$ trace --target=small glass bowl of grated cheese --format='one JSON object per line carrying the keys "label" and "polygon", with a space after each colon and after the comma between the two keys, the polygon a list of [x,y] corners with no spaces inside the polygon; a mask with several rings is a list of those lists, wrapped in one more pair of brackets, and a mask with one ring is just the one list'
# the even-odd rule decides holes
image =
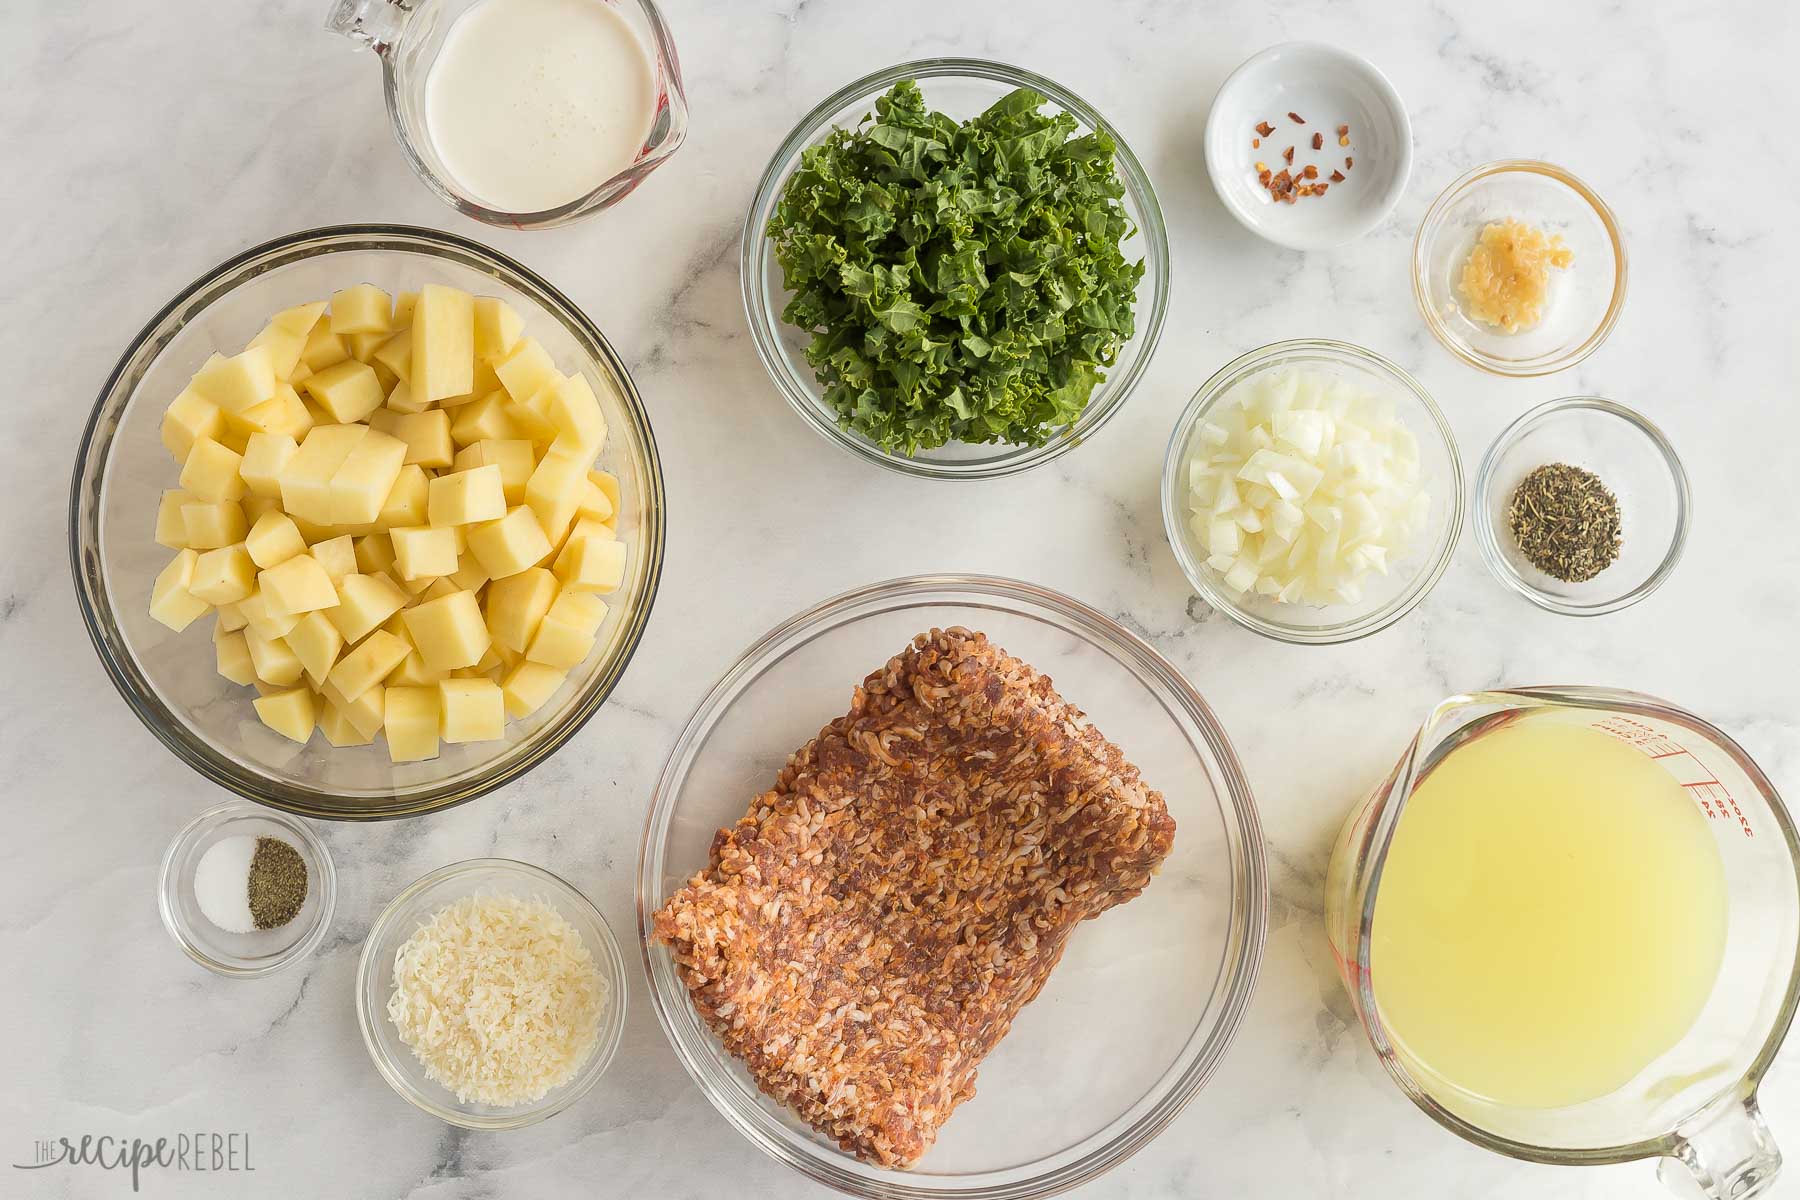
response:
{"label": "small glass bowl of grated cheese", "polygon": [[1162,480],[1163,521],[1175,556],[1196,592],[1208,605],[1263,636],[1298,644],[1331,644],[1369,635],[1399,620],[1421,600],[1445,571],[1462,528],[1464,483],[1456,444],[1445,418],[1423,388],[1398,366],[1362,347],[1325,340],[1295,340],[1267,345],[1228,364],[1201,387],[1178,420],[1166,454]]}
{"label": "small glass bowl of grated cheese", "polygon": [[356,995],[359,1023],[373,1063],[396,1092],[430,1115],[467,1129],[516,1129],[543,1120],[579,1100],[604,1073],[620,1042],[625,1014],[624,966],[616,941],[599,911],[572,885],[542,868],[506,859],[477,859],[453,864],[425,875],[397,896],[371,927],[360,958]]}

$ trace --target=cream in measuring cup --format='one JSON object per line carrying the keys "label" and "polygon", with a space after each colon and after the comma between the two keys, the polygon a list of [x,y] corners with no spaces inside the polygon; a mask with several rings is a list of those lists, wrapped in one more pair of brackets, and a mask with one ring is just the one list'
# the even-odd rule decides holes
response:
{"label": "cream in measuring cup", "polygon": [[546,211],[580,199],[632,164],[647,141],[656,109],[655,66],[633,29],[603,0],[483,0],[455,18],[425,80],[425,126],[442,165],[461,188],[492,209],[523,213]]}

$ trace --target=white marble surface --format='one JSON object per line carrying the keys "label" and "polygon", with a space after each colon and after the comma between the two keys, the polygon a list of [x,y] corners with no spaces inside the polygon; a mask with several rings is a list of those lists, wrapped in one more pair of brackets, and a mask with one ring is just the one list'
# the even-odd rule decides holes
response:
{"label": "white marble surface", "polygon": [[[383,119],[376,62],[321,30],[323,0],[189,5],[21,0],[0,39],[1,358],[6,386],[0,469],[14,504],[0,537],[0,761],[12,779],[0,852],[1,1163],[26,1160],[33,1137],[91,1131],[155,1136],[193,1128],[250,1131],[257,1174],[146,1181],[145,1194],[244,1196],[783,1196],[819,1193],[739,1140],[682,1074],[635,983],[626,1047],[596,1094],[545,1126],[506,1135],[464,1135],[413,1112],[373,1072],[355,1032],[350,987],[361,937],[380,904],[426,869],[492,852],[545,863],[589,891],[621,934],[633,929],[632,872],[646,791],[676,730],[705,687],[756,633],[828,593],[902,572],[971,568],[1042,581],[1103,607],[1153,639],[1209,696],[1248,768],[1269,840],[1273,896],[1266,959],[1254,1007],[1222,1072],[1161,1140],[1083,1195],[1095,1197],[1615,1197],[1657,1195],[1649,1165],[1562,1171],[1492,1158],[1440,1131],[1389,1086],[1339,996],[1318,918],[1325,848],[1348,806],[1388,765],[1429,704],[1453,690],[1545,680],[1621,684],[1674,698],[1732,730],[1789,791],[1800,792],[1793,459],[1800,431],[1791,286],[1798,117],[1787,80],[1798,46],[1792,6],[1688,0],[1646,8],[1563,0],[1507,4],[1052,2],[670,2],[695,114],[689,145],[623,207],[567,231],[510,236],[454,217],[408,173]],[[581,736],[526,782],[426,821],[326,830],[343,879],[336,930],[314,961],[262,982],[224,982],[185,961],[157,924],[153,880],[163,844],[195,811],[220,799],[140,729],[104,678],[74,613],[63,518],[71,456],[94,395],[126,341],[176,288],[243,246],[302,227],[362,219],[434,224],[489,242],[544,272],[593,314],[629,362],[652,410],[671,495],[668,568],[646,639],[618,694]],[[1095,442],[1031,475],[972,488],[915,482],[865,467],[809,434],[768,384],[746,337],[735,266],[740,224],[756,174],[792,120],[832,87],[899,58],[948,53],[1008,58],[1066,82],[1110,115],[1147,162],[1168,218],[1176,270],[1170,322],[1148,378]],[[1699,515],[1687,559],[1662,592],[1625,614],[1583,624],[1537,612],[1490,580],[1467,536],[1438,590],[1398,628],[1345,648],[1290,649],[1246,633],[1194,601],[1163,540],[1156,479],[1170,423],[1197,383],[1228,358],[1271,339],[1325,334],[1369,345],[1413,369],[1449,413],[1470,468],[1499,427],[1535,401],[1586,391],[1640,405],[1668,430],[1692,473]],[[1406,269],[1412,231],[1436,190],[1473,163],[1516,155],[1564,162],[1611,199],[1631,250],[1631,298],[1611,342],[1578,369],[1540,381],[1498,382],[1460,365],[1431,341],[1412,307]],[[1413,181],[1394,216],[1355,246],[1302,256],[1252,240],[1216,204],[1203,172],[1199,133],[1215,86],[1243,56],[1289,37],[1335,40],[1375,57],[1410,103],[1418,146]],[[123,1178],[0,1169],[0,1195],[124,1195]],[[1763,1091],[1771,1125],[1800,1153],[1800,1059],[1790,1050]],[[1777,1194],[1800,1195],[1800,1167]]]}

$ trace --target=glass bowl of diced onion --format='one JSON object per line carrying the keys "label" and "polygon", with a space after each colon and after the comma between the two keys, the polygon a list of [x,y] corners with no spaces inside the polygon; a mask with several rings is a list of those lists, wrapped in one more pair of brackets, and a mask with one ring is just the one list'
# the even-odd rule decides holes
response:
{"label": "glass bowl of diced onion", "polygon": [[1175,557],[1196,592],[1208,605],[1259,634],[1294,644],[1334,644],[1370,635],[1399,621],[1430,591],[1448,566],[1464,522],[1464,479],[1454,435],[1433,399],[1406,371],[1371,350],[1331,340],[1290,340],[1263,347],[1230,362],[1203,385],[1180,415],[1169,443],[1161,481],[1164,522]]}
{"label": "glass bowl of diced onion", "polygon": [[[619,681],[641,637],[660,575],[664,543],[663,482],[647,412],[620,358],[588,317],[548,282],[517,262],[460,236],[415,227],[357,224],[298,232],[252,248],[206,272],[167,303],[128,346],[101,391],[76,456],[68,525],[78,605],[103,665],[122,696],[154,736],[206,779],[249,799],[300,815],[331,819],[378,819],[422,814],[475,798],[525,774],[555,751],[592,717]],[[507,722],[503,739],[442,745],[437,758],[394,764],[382,744],[334,747],[317,733],[303,746],[262,724],[251,704],[257,693],[219,676],[210,617],[175,633],[149,616],[152,584],[172,553],[154,539],[159,498],[177,485],[181,468],[161,442],[162,413],[211,353],[235,354],[279,311],[366,281],[394,294],[435,282],[506,300],[563,371],[581,371],[600,381],[607,437],[597,465],[619,480],[618,538],[627,544],[627,568],[589,656],[533,714]]]}

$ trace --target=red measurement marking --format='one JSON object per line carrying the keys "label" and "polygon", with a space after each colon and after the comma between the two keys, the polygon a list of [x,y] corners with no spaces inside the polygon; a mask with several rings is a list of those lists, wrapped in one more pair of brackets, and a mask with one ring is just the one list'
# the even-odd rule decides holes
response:
{"label": "red measurement marking", "polygon": [[1707,819],[1725,820],[1735,823],[1746,837],[1754,837],[1755,833],[1746,815],[1726,787],[1706,765],[1688,749],[1651,726],[1624,716],[1617,715],[1592,723],[1591,727],[1637,749],[1651,760],[1660,762],[1682,788],[1686,789]]}

